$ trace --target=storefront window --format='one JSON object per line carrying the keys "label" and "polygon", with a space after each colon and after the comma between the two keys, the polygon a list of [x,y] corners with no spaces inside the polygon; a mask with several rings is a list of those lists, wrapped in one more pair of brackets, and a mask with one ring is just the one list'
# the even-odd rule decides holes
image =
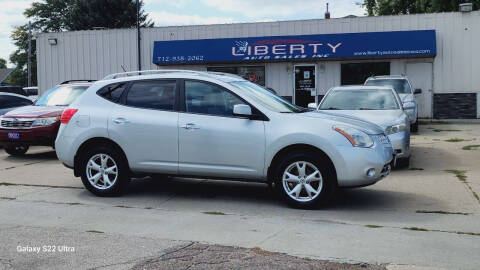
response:
{"label": "storefront window", "polygon": [[208,66],[207,71],[219,72],[229,73],[238,75],[259,85],[265,86],[265,67],[263,66],[239,66],[237,67],[209,67]]}
{"label": "storefront window", "polygon": [[367,78],[371,76],[390,75],[390,62],[372,62],[368,63],[349,63],[341,64],[341,85],[355,85],[364,84]]}

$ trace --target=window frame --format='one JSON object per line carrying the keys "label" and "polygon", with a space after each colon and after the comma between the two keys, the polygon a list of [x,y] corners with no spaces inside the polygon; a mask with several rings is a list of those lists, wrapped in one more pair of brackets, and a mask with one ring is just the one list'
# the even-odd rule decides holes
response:
{"label": "window frame", "polygon": [[[170,112],[178,112],[179,110],[179,103],[180,99],[179,90],[179,80],[175,78],[164,78],[160,79],[151,79],[135,80],[127,82],[127,84],[117,104],[128,107],[133,108],[149,110],[161,111]],[[149,108],[141,107],[130,105],[127,104],[127,97],[134,83],[138,83],[140,82],[175,82],[175,86],[174,105],[172,110],[168,110],[156,108]],[[111,102],[114,103],[114,102],[107,99],[106,100]]]}
{"label": "window frame", "polygon": [[[214,117],[234,118],[241,119],[246,119],[262,121],[269,121],[269,118],[258,109],[249,102],[235,93],[229,89],[215,83],[203,80],[195,79],[179,79],[180,87],[180,97],[179,112],[190,114],[202,115]],[[186,112],[186,107],[185,82],[187,81],[198,82],[212,85],[221,89],[222,90],[227,92],[240,100],[245,104],[250,106],[252,111],[252,116],[250,117],[243,116],[237,115],[228,116],[194,112]]]}

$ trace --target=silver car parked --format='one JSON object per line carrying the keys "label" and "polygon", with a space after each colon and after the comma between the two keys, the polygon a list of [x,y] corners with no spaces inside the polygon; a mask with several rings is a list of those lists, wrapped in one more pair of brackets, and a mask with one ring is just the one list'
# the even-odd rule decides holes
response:
{"label": "silver car parked", "polygon": [[336,87],[329,90],[317,108],[322,111],[334,111],[335,114],[358,117],[376,124],[382,127],[392,143],[396,158],[396,166],[401,167],[408,167],[411,153],[410,148],[410,129],[409,118],[402,107],[400,98],[394,89],[387,87],[365,86],[346,86],[342,87]]}
{"label": "silver car parked", "polygon": [[384,76],[377,76],[371,77],[367,79],[364,85],[369,86],[384,86],[393,88],[397,92],[400,97],[403,107],[409,118],[410,123],[412,132],[418,132],[418,103],[416,99],[415,95],[423,93],[421,89],[413,89],[410,82],[406,76],[394,75],[388,75]]}
{"label": "silver car parked", "polygon": [[363,186],[373,184],[389,174],[393,151],[390,141],[381,128],[366,121],[305,110],[291,104],[265,89],[240,77],[228,74],[191,71],[160,70],[115,74],[95,83],[80,97],[64,111],[55,145],[58,157],[68,167],[73,168],[75,176],[80,176],[86,188],[98,196],[111,196],[126,190],[130,179],[135,173],[257,181],[273,183],[285,201],[296,207],[311,207],[321,205],[329,199],[337,187]]}

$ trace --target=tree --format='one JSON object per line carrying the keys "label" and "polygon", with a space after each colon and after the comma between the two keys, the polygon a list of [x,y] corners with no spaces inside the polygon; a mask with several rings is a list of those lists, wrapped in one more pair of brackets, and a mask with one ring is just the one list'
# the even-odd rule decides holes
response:
{"label": "tree", "polygon": [[6,64],[6,60],[2,58],[0,58],[0,69],[7,68]]}
{"label": "tree", "polygon": [[[460,0],[364,0],[362,6],[364,6],[369,16],[380,15],[392,15],[405,14],[428,13],[445,12],[458,11],[459,5],[466,1]],[[468,2],[473,3],[474,10],[480,9],[480,0],[469,0]]]}
{"label": "tree", "polygon": [[[130,28],[136,26],[136,4],[134,0],[42,0],[37,2],[33,2],[30,8],[25,9],[24,15],[32,21],[32,31],[37,33],[46,32],[71,31],[78,30],[89,30],[95,27],[108,28]],[[16,70],[9,76],[9,83],[27,86],[27,67],[28,35],[28,25],[22,25],[14,28],[11,36],[17,48],[14,53],[10,55],[10,61],[16,66]],[[153,23],[143,9],[143,1],[140,0],[140,23],[142,27],[153,27]],[[32,83],[37,85],[36,78],[36,60],[35,43],[33,39],[32,44]]]}
{"label": "tree", "polygon": [[[7,81],[11,84],[23,86],[27,86],[28,84],[27,59],[28,61],[28,26],[21,26],[15,27],[11,36],[17,49],[10,56],[10,62],[15,63],[16,68],[10,75]],[[35,40],[32,40],[32,56],[31,60],[32,64],[32,84],[37,86],[36,67],[36,51]]]}

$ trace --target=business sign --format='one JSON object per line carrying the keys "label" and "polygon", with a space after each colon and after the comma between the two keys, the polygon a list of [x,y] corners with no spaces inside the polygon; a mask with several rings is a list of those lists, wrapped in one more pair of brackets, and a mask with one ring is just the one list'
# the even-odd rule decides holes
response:
{"label": "business sign", "polygon": [[161,41],[154,41],[153,63],[158,64],[201,63],[236,62],[297,60],[334,59],[376,58],[421,57],[434,57],[436,53],[436,41],[435,30],[419,30],[413,31],[377,32],[310,35],[233,38],[189,40]]}

